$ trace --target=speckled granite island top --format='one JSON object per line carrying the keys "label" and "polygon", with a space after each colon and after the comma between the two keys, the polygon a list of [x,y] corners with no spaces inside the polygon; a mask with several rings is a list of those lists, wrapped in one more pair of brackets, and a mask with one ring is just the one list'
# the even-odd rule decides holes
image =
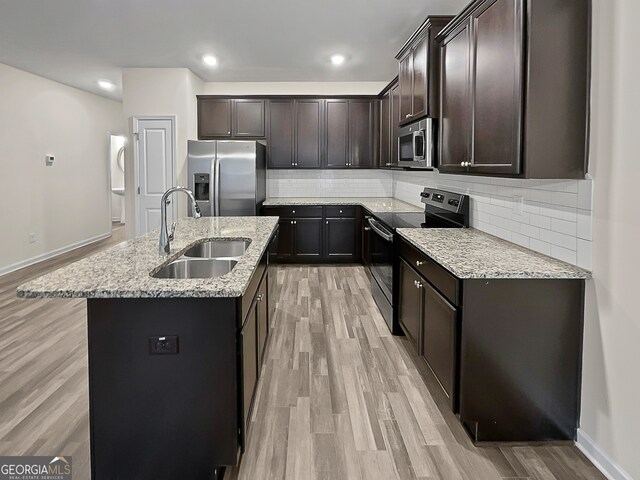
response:
{"label": "speckled granite island top", "polygon": [[585,279],[590,278],[591,273],[572,265],[525,248],[475,229],[427,229],[401,228],[396,231],[412,245],[461,279]]}
{"label": "speckled granite island top", "polygon": [[[161,256],[158,252],[159,230],[154,231],[132,240],[127,241],[31,281],[18,287],[18,297],[55,297],[68,298],[75,297],[98,298],[191,298],[238,297],[243,295],[277,225],[277,217],[203,217],[199,219],[185,218],[178,220],[175,239],[171,244],[170,256]],[[151,272],[181,256],[189,246],[211,239],[250,239],[251,243],[232,271],[216,278],[196,279],[157,279],[150,276]]]}
{"label": "speckled granite island top", "polygon": [[367,209],[373,213],[384,213],[388,212],[393,213],[423,212],[424,209],[391,197],[373,197],[369,198],[365,197],[273,197],[267,199],[264,203],[265,206],[313,205],[360,205]]}

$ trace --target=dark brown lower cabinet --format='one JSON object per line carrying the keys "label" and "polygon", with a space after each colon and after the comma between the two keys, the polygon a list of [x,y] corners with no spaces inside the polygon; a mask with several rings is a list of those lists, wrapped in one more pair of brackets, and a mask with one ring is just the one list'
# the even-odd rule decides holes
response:
{"label": "dark brown lower cabinet", "polygon": [[355,260],[356,255],[357,223],[356,218],[326,218],[325,223],[325,244],[326,248],[325,257],[330,261],[334,259],[349,260]]}
{"label": "dark brown lower cabinet", "polygon": [[422,337],[422,355],[448,398],[451,407],[455,412],[456,408],[454,404],[457,372],[458,342],[458,309],[439,293],[435,289],[430,283],[422,282],[423,296]]}
{"label": "dark brown lower cabinet", "polygon": [[398,317],[401,327],[418,352],[421,352],[420,342],[420,338],[422,318],[422,292],[419,286],[423,280],[402,258],[399,263],[400,281],[400,301]]}
{"label": "dark brown lower cabinet", "polygon": [[358,261],[360,257],[360,219],[358,207],[352,206],[331,207],[302,205],[282,207],[268,206],[262,208],[262,215],[280,216],[277,254],[274,259],[284,263],[318,263],[349,262]]}
{"label": "dark brown lower cabinet", "polygon": [[584,279],[460,279],[401,239],[399,266],[400,277],[399,318],[401,326],[433,374],[452,408],[474,441],[534,441],[575,440],[579,417],[584,291]]}
{"label": "dark brown lower cabinet", "polygon": [[259,376],[262,368],[263,360],[269,329],[269,305],[267,300],[268,296],[268,277],[265,277],[261,283],[256,295],[257,338],[257,344],[258,374]]}

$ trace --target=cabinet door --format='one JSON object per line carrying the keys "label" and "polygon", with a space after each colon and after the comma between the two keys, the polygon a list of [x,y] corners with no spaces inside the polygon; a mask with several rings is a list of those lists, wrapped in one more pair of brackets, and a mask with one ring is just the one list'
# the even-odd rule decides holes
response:
{"label": "cabinet door", "polygon": [[322,258],[323,234],[323,218],[299,218],[294,221],[294,243],[296,260],[313,260]]}
{"label": "cabinet door", "polygon": [[387,91],[380,102],[380,167],[386,167],[391,166],[391,138],[392,134],[391,109],[391,92]]}
{"label": "cabinet door", "polygon": [[243,434],[245,448],[247,435],[249,419],[251,411],[251,405],[258,375],[257,364],[257,302],[254,302],[248,314],[241,332],[242,364],[243,408]]}
{"label": "cabinet door", "polygon": [[290,218],[279,218],[279,226],[277,250],[277,258],[280,260],[291,260],[294,255],[294,220]]}
{"label": "cabinet door", "polygon": [[232,103],[232,99],[222,99],[200,98],[198,101],[198,139],[205,139],[217,137],[231,137]]}
{"label": "cabinet door", "polygon": [[294,100],[271,100],[269,107],[269,128],[268,143],[269,155],[268,164],[269,168],[293,168],[294,160]]}
{"label": "cabinet door", "polygon": [[411,51],[409,51],[406,56],[401,59],[399,65],[399,76],[400,102],[399,109],[401,122],[405,123],[410,121],[412,116],[413,108],[412,100],[413,96],[413,56]]}
{"label": "cabinet door", "polygon": [[474,51],[474,67],[473,100],[474,106],[472,171],[481,173],[520,174],[521,156],[522,106],[523,86],[522,82],[524,41],[523,36],[523,0],[495,0],[473,15]]}
{"label": "cabinet door", "polygon": [[399,321],[405,333],[420,353],[420,327],[422,320],[422,279],[402,258],[399,265],[400,281],[400,298]]}
{"label": "cabinet door", "polygon": [[234,103],[233,137],[252,137],[265,138],[265,101],[260,99],[236,99]]}
{"label": "cabinet door", "polygon": [[356,252],[356,239],[357,235],[356,228],[356,218],[327,218],[325,221],[325,237],[326,253],[325,258],[329,261],[341,259],[344,260],[355,260]]}
{"label": "cabinet door", "polygon": [[416,119],[427,115],[428,109],[428,60],[428,37],[425,35],[416,43],[411,52],[412,57],[413,73],[412,104],[412,118]]}
{"label": "cabinet door", "polygon": [[458,326],[458,310],[453,306],[429,284],[424,283],[424,303],[422,337],[422,354],[450,401],[450,404],[454,409],[455,405],[458,346],[457,348]]}
{"label": "cabinet door", "polygon": [[326,151],[326,166],[335,168],[347,166],[349,161],[349,146],[348,142],[349,136],[348,132],[349,124],[349,107],[348,100],[332,100],[326,100],[325,126],[326,138],[325,153]]}
{"label": "cabinet door", "polygon": [[258,376],[260,376],[268,333],[268,318],[269,314],[267,288],[269,271],[268,270],[256,292],[256,307],[257,329],[257,367]]}
{"label": "cabinet door", "polygon": [[391,120],[391,164],[397,166],[399,161],[398,154],[399,156],[398,147],[398,132],[400,121],[400,87],[397,83],[391,90],[390,101],[391,99],[391,106],[390,110]]}
{"label": "cabinet door", "polygon": [[444,171],[463,172],[467,171],[466,163],[471,161],[471,126],[472,104],[470,78],[470,51],[471,47],[470,24],[466,23],[444,40],[441,50],[441,114],[439,170]]}
{"label": "cabinet door", "polygon": [[350,100],[349,109],[349,167],[370,168],[373,166],[373,150],[372,146],[373,128],[373,103],[370,99],[359,100]]}
{"label": "cabinet door", "polygon": [[296,166],[302,168],[317,168],[321,167],[322,151],[323,100],[296,100],[295,117],[295,158]]}

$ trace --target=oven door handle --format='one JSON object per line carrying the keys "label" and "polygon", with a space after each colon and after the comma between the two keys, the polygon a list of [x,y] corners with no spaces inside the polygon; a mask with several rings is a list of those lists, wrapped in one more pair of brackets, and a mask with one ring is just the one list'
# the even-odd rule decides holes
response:
{"label": "oven door handle", "polygon": [[369,217],[367,220],[369,225],[375,233],[376,233],[386,241],[391,243],[393,240],[393,233],[389,232],[384,228],[380,226],[377,221]]}

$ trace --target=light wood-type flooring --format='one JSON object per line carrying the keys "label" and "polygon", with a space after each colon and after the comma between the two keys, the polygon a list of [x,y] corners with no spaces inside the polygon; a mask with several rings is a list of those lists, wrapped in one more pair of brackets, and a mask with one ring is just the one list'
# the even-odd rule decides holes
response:
{"label": "light wood-type flooring", "polygon": [[[279,297],[253,415],[249,445],[240,467],[227,470],[226,480],[307,479],[365,480],[420,479],[501,479],[576,480],[604,478],[572,444],[539,445],[492,445],[475,448],[437,393],[434,379],[402,338],[391,336],[369,293],[366,275],[361,266],[288,266],[277,269]],[[85,300],[16,298],[15,289],[20,283],[123,240],[123,228],[116,228],[112,238],[28,268],[0,277],[0,455],[73,455],[74,479],[89,480],[89,447]]]}

